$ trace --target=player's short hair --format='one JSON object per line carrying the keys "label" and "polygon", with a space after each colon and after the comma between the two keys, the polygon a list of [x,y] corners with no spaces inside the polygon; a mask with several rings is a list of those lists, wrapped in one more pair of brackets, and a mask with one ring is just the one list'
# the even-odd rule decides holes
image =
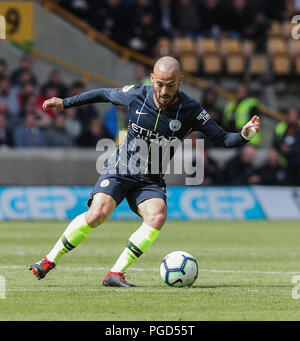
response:
{"label": "player's short hair", "polygon": [[158,67],[161,71],[166,72],[171,72],[172,70],[176,70],[180,75],[181,71],[181,66],[178,60],[170,56],[166,56],[159,58],[154,65],[154,66],[153,70],[155,71]]}

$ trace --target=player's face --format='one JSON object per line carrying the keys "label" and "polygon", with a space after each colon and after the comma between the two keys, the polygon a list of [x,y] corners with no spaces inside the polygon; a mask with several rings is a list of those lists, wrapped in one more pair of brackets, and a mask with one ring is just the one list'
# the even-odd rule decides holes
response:
{"label": "player's face", "polygon": [[158,70],[150,75],[151,80],[153,84],[154,90],[154,98],[157,105],[161,108],[165,108],[172,104],[176,100],[178,92],[179,87],[183,81],[183,76],[179,75],[177,71],[174,71],[170,73],[165,73]]}

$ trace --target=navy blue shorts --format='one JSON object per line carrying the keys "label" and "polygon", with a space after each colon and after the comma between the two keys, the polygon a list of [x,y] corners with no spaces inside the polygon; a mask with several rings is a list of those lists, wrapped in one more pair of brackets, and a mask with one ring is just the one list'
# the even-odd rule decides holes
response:
{"label": "navy blue shorts", "polygon": [[97,193],[105,193],[111,196],[116,202],[117,206],[121,203],[124,198],[126,198],[131,209],[138,215],[138,205],[144,201],[148,199],[155,198],[162,198],[166,203],[166,185],[164,181],[159,182],[155,182],[150,180],[140,179],[130,175],[103,174],[99,178],[91,194],[88,202],[88,206],[90,206],[92,201],[93,196]]}

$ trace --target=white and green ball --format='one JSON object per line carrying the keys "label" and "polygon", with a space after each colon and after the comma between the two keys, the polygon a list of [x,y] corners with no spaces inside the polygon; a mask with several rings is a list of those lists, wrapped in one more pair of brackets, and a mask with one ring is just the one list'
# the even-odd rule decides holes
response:
{"label": "white and green ball", "polygon": [[174,251],[165,256],[160,266],[160,274],[163,281],[170,286],[179,287],[186,287],[190,286],[194,283],[198,276],[198,264],[194,257],[188,253],[184,251]]}

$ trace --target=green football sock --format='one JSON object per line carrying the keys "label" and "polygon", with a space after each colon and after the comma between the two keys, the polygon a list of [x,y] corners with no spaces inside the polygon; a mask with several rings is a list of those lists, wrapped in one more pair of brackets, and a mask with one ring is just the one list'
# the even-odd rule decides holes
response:
{"label": "green football sock", "polygon": [[48,255],[45,257],[51,261],[56,263],[61,257],[63,255],[67,253],[77,246],[80,243],[87,238],[87,234],[94,228],[87,224],[85,217],[85,212],[75,218],[68,226],[67,228]]}
{"label": "green football sock", "polygon": [[111,270],[113,272],[123,272],[141,256],[152,244],[158,236],[160,231],[150,226],[145,223],[143,223],[139,229],[131,235],[126,246],[124,250]]}

